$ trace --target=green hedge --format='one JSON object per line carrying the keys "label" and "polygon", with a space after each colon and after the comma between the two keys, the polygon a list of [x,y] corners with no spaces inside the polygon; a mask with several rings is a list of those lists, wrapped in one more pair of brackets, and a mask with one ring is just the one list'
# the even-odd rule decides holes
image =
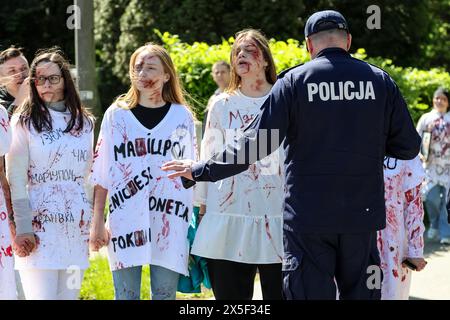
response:
{"label": "green hedge", "polygon": [[[195,42],[191,44],[182,42],[177,35],[172,35],[167,32],[162,33],[156,29],[155,31],[162,43],[169,51],[185,88],[189,94],[191,103],[198,119],[203,119],[204,108],[209,97],[214,91],[216,87],[211,77],[210,71],[213,63],[219,60],[229,61],[229,54],[234,40],[231,36],[228,40],[223,39],[221,44],[210,45],[203,42]],[[375,57],[367,57],[364,49],[358,49],[353,55],[358,58],[378,66],[387,71],[397,83],[408,104],[413,120],[417,121],[420,115],[431,108],[433,91],[440,86],[450,88],[450,74],[442,69],[421,70],[420,68],[412,67],[403,68],[393,65],[392,60]],[[270,44],[278,72],[309,60],[305,44],[293,39],[282,41],[271,39]]]}

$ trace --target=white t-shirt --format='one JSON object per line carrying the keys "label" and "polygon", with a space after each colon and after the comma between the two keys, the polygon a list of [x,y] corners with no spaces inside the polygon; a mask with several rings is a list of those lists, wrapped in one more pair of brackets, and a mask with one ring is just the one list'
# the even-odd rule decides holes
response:
{"label": "white t-shirt", "polygon": [[83,130],[78,132],[73,129],[67,133],[63,133],[70,118],[70,112],[59,112],[49,109],[52,120],[52,130],[39,133],[32,126],[20,125],[18,115],[14,115],[11,121],[13,139],[10,151],[8,156],[9,166],[14,166],[14,159],[20,160],[23,155],[28,157],[28,173],[27,186],[28,196],[33,214],[33,230],[40,240],[40,246],[28,257],[15,257],[15,268],[19,270],[24,269],[55,269],[59,270],[75,267],[85,269],[89,266],[88,255],[88,245],[91,216],[91,208],[92,190],[86,183],[91,169],[93,149],[93,133],[92,126],[86,121]]}
{"label": "white t-shirt", "polygon": [[420,135],[423,136],[423,132],[430,132],[431,134],[430,148],[428,160],[423,164],[426,174],[426,178],[423,191],[426,193],[433,187],[438,184],[449,190],[450,186],[450,112],[443,114],[434,109],[433,110],[422,115],[417,124],[417,130]]}
{"label": "white t-shirt", "polygon": [[[208,182],[198,183],[196,191],[196,202],[206,205],[206,212],[197,231],[192,250],[193,254],[204,257],[215,259],[221,259],[245,263],[260,264],[281,263],[283,255],[282,234],[282,217],[284,197],[284,155],[280,147],[274,153],[250,166],[248,170],[237,175],[214,183]],[[216,98],[210,109],[202,142],[201,153],[202,160],[207,160],[217,152],[221,152],[227,143],[232,143],[234,138],[241,134],[243,129],[259,114],[260,108],[269,95],[257,98],[246,97],[238,89],[234,94],[223,93]]]}
{"label": "white t-shirt", "polygon": [[123,109],[113,104],[106,112],[103,119],[94,159],[92,180],[93,185],[99,185],[108,190],[109,204],[109,215],[107,221],[107,227],[112,235],[108,250],[109,259],[111,270],[150,264],[158,265],[182,274],[187,275],[189,248],[187,233],[192,213],[193,191],[183,187],[180,179],[169,179],[166,172],[160,170],[163,163],[175,159],[196,159],[195,127],[192,115],[186,107],[176,104],[172,104],[167,114],[156,127],[150,130],[143,126],[130,110]]}
{"label": "white t-shirt", "polygon": [[[0,300],[7,299],[15,299],[15,292],[16,292],[14,271],[13,254],[11,244],[10,233],[8,223],[8,217],[6,204],[2,188],[0,184]],[[11,133],[7,111],[4,107],[0,105],[0,157],[5,155],[8,151],[11,143]]]}
{"label": "white t-shirt", "polygon": [[382,299],[408,299],[412,271],[401,266],[403,260],[408,257],[414,258],[423,257],[424,240],[423,235],[425,228],[423,222],[424,213],[421,198],[421,187],[425,174],[418,156],[414,159],[409,161],[398,160],[393,158],[385,158],[384,163],[384,174],[386,209],[386,228],[378,232],[378,245],[381,261],[381,268],[384,274],[382,286]]}

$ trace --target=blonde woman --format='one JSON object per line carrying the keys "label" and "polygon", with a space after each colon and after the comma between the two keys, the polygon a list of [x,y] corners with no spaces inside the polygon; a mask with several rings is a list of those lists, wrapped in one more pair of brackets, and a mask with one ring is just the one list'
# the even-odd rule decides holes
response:
{"label": "blonde woman", "polygon": [[[150,265],[152,300],[175,300],[179,274],[187,275],[189,248],[187,233],[192,212],[193,191],[183,188],[180,179],[172,180],[165,177],[160,168],[166,160],[196,157],[194,118],[183,96],[182,89],[172,61],[167,51],[162,47],[151,43],[137,49],[132,55],[130,61],[130,72],[131,86],[128,93],[118,98],[105,113],[95,154],[92,181],[95,186],[94,215],[93,227],[91,231],[91,243],[93,250],[97,250],[102,246],[108,244],[108,252],[110,265],[113,275],[116,299],[132,300],[140,298],[141,271],[143,265]],[[109,199],[109,216],[105,227],[103,214],[107,195]]]}

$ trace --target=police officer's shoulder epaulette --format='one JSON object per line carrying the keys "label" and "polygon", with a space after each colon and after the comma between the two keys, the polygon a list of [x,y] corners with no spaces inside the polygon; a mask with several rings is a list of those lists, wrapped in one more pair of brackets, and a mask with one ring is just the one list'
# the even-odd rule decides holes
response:
{"label": "police officer's shoulder epaulette", "polygon": [[385,70],[379,66],[376,65],[368,62],[367,61],[363,61],[370,65],[378,69],[379,69],[388,75],[390,74]]}
{"label": "police officer's shoulder epaulette", "polygon": [[282,71],[277,75],[277,79],[283,78],[288,72],[294,69],[303,65],[305,63],[301,63],[301,64],[296,65],[290,68],[286,69]]}

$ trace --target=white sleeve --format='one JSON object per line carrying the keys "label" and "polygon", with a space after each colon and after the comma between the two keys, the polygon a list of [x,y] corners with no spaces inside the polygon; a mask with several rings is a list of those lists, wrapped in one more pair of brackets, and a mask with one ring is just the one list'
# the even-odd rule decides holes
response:
{"label": "white sleeve", "polygon": [[92,121],[93,125],[92,131],[90,133],[91,137],[90,138],[90,142],[88,152],[87,163],[84,176],[84,190],[86,198],[92,210],[93,208],[93,199],[94,187],[91,183],[90,178],[92,169],[93,157],[94,132],[95,123],[93,119]]}
{"label": "white sleeve", "polygon": [[9,122],[8,114],[6,110],[3,106],[0,105],[0,156],[1,156],[5,155],[8,151],[9,150],[12,138],[11,130]]}
{"label": "white sleeve", "polygon": [[11,127],[13,134],[11,146],[9,151],[6,156],[6,170],[11,192],[11,197],[14,213],[14,220],[16,224],[16,231],[18,235],[32,232],[32,212],[27,191],[29,162],[29,132],[27,128],[19,123],[19,116],[13,116],[11,123]]}
{"label": "white sleeve", "polygon": [[109,171],[110,163],[110,153],[109,155],[111,141],[112,137],[112,132],[110,129],[110,123],[108,112],[106,112],[103,118],[93,158],[92,172],[89,179],[92,186],[100,185],[103,189],[109,189],[110,183]]}
{"label": "white sleeve", "polygon": [[425,227],[423,222],[424,214],[423,205],[421,197],[421,187],[425,174],[419,159],[416,157],[415,159],[403,162],[405,163],[403,192],[405,200],[404,207],[404,225],[406,229],[407,237],[408,241],[407,256],[412,258],[423,257],[424,241],[423,235],[425,231]]}
{"label": "white sleeve", "polygon": [[[224,106],[221,99],[216,99],[209,110],[204,133],[201,145],[200,158],[201,160],[205,161],[211,158],[214,154],[223,150],[224,146],[225,133],[220,120],[221,119],[220,114],[224,108]],[[195,193],[195,202],[201,204],[205,205],[207,197],[207,187],[209,182],[197,182]]]}

